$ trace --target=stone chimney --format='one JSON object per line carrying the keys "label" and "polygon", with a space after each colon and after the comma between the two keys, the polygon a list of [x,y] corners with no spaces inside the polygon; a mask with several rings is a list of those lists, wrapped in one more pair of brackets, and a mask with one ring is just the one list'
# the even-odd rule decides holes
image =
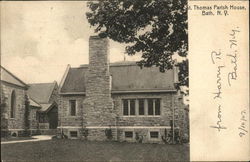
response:
{"label": "stone chimney", "polygon": [[87,126],[108,126],[113,125],[112,121],[114,121],[113,116],[113,102],[111,96],[110,78],[109,65],[109,42],[107,38],[101,38],[97,36],[91,36],[89,39],[89,64],[88,71],[85,76],[86,90],[86,98],[84,99],[83,110],[85,111],[86,119]]}

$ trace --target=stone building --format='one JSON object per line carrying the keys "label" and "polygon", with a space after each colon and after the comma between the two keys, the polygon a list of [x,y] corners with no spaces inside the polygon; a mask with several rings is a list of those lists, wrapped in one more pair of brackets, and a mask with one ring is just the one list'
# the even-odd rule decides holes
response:
{"label": "stone building", "polygon": [[74,68],[68,66],[59,87],[59,125],[58,130],[62,132],[70,138],[79,138],[83,137],[92,140],[102,140],[111,139],[119,141],[161,142],[165,139],[167,135],[173,127],[180,135],[184,134],[182,126],[183,126],[184,106],[182,102],[182,97],[175,88],[175,83],[178,83],[177,69],[168,70],[164,73],[159,72],[159,68],[155,67],[141,69],[135,62],[127,62],[109,63],[109,44],[107,39],[100,38],[97,36],[91,36],[89,40],[89,64]]}
{"label": "stone building", "polygon": [[28,85],[26,84],[6,69],[0,65],[1,69],[1,78],[0,82],[1,98],[1,136],[11,135],[16,136],[20,135],[24,132],[25,128],[25,95],[27,95],[27,93]]}
{"label": "stone building", "polygon": [[[0,81],[1,91],[1,136],[10,136],[8,135],[16,136],[20,136],[24,135],[24,130],[26,130],[32,134],[42,133],[48,134],[46,133],[51,132],[46,130],[56,129],[58,125],[58,108],[57,104],[58,100],[58,86],[57,82],[49,83],[26,84],[6,69],[1,66],[1,83]],[[26,110],[26,116],[25,114],[25,99],[28,103],[28,114]],[[28,121],[28,127],[25,123],[25,117]]]}
{"label": "stone building", "polygon": [[27,84],[29,85],[28,94],[31,102],[31,110],[35,111],[31,117],[32,123],[31,121],[32,125],[31,129],[37,129],[41,132],[45,131],[49,129],[56,129],[58,125],[58,97],[58,85],[56,81],[55,81],[51,83],[41,83]]}

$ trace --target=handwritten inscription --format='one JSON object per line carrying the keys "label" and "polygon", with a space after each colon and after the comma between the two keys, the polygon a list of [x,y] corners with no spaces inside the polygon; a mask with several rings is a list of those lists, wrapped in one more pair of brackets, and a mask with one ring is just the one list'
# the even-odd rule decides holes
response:
{"label": "handwritten inscription", "polygon": [[[216,75],[216,88],[215,92],[212,93],[214,102],[217,104],[217,114],[216,124],[209,127],[212,128],[217,129],[219,133],[222,129],[227,129],[227,127],[223,125],[223,101],[222,103],[223,97],[223,90],[226,86],[224,79],[225,80],[227,80],[228,86],[231,87],[233,83],[233,80],[236,81],[238,76],[238,66],[237,62],[238,58],[238,34],[241,32],[237,26],[236,28],[231,30],[229,36],[229,46],[228,51],[227,53],[222,51],[221,49],[217,50],[213,50],[210,55],[212,64],[215,65],[216,72],[215,77]],[[240,123],[243,124],[238,128],[241,129],[241,134],[243,137],[243,133],[246,133],[245,130],[244,124]],[[227,79],[223,77],[227,75]]]}
{"label": "handwritten inscription", "polygon": [[231,62],[233,65],[233,72],[229,72],[228,75],[228,83],[230,87],[231,85],[231,80],[234,79],[232,80],[237,80],[237,51],[235,51],[234,55],[231,54],[226,56],[231,57]]}
{"label": "handwritten inscription", "polygon": [[[217,78],[216,82],[217,88],[217,92],[212,93],[215,94],[214,99],[219,98],[221,98],[222,90],[222,83],[221,72],[222,68],[226,67],[222,65],[217,65],[217,72],[216,76]],[[218,52],[214,51],[211,52],[211,59],[213,64],[217,64],[217,60],[221,60],[222,58],[222,54],[220,50]]]}
{"label": "handwritten inscription", "polygon": [[237,55],[238,51],[237,49],[238,45],[238,41],[237,39],[238,35],[240,32],[239,28],[238,27],[235,29],[233,29],[229,35],[230,35],[229,46],[232,51],[232,54],[227,54],[227,56],[231,58],[231,62],[233,70],[232,71],[228,73],[228,85],[231,86],[231,80],[237,80]]}
{"label": "handwritten inscription", "polygon": [[[221,60],[223,60],[223,55],[221,51],[221,50],[217,51],[212,51],[211,54],[211,60],[214,65],[216,65],[216,92],[213,93],[214,95],[213,99],[215,100],[219,100],[222,99],[222,84],[223,86],[222,77],[222,70],[225,66],[221,64]],[[217,129],[220,133],[221,129],[225,129],[227,128],[224,126],[222,126],[222,105],[220,104],[218,104],[217,116],[217,120],[216,125],[211,126],[209,127]]]}
{"label": "handwritten inscription", "polygon": [[216,126],[211,126],[209,127],[218,129],[219,133],[221,129],[226,129],[226,127],[224,126],[222,126],[222,116],[221,105],[219,105],[218,108],[218,115],[217,113],[218,120],[216,124]]}
{"label": "handwritten inscription", "polygon": [[240,132],[239,131],[239,136],[242,137],[246,135],[248,133],[247,128],[247,112],[248,111],[245,110],[241,111],[241,113],[240,126],[238,128]]}

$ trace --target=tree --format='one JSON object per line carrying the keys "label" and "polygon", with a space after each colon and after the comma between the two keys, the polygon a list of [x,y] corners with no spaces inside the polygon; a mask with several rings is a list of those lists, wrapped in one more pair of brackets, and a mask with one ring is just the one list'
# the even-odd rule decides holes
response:
{"label": "tree", "polygon": [[118,42],[127,44],[126,49],[126,53],[129,55],[133,55],[138,52],[142,53],[142,59],[136,63],[141,67],[150,67],[154,65],[158,67],[161,72],[163,72],[168,69],[172,69],[174,66],[178,66],[180,70],[179,75],[179,79],[180,83],[176,86],[178,87],[183,85],[188,86],[188,61],[186,60],[179,62],[174,59],[172,55],[177,55],[185,58],[187,55],[188,46],[187,27],[187,0],[111,0],[102,0],[104,1],[88,2],[88,6],[91,11],[86,13],[87,18],[90,25],[95,27],[95,32],[99,34],[100,37],[107,37]]}
{"label": "tree", "polygon": [[5,95],[3,91],[0,92],[1,93],[0,97],[0,101],[1,117],[1,137],[8,137],[8,130],[7,132],[8,126],[8,117],[7,104],[8,100],[7,102],[7,97],[5,97]]}
{"label": "tree", "polygon": [[30,106],[29,98],[27,94],[25,94],[25,99],[24,103],[25,101],[25,105],[24,120],[24,128],[25,126],[24,132],[24,136],[29,136],[30,134],[30,108],[29,104]]}

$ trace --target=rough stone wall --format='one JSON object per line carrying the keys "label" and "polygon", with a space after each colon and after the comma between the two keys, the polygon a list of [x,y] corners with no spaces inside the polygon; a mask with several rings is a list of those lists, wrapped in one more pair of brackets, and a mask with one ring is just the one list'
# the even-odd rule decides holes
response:
{"label": "rough stone wall", "polygon": [[[135,128],[136,129],[119,129],[118,140],[119,141],[123,142],[124,141],[129,142],[133,142],[150,143],[164,143],[163,139],[162,141],[162,136],[165,136],[165,129],[167,129],[167,132],[171,130],[167,128],[149,128],[151,129],[143,128],[139,129]],[[154,138],[154,139],[150,137],[150,132],[153,131],[159,132],[159,134],[158,138]],[[133,133],[133,137],[131,138],[126,138],[124,135],[125,131],[132,131]],[[141,140],[141,141],[135,137],[137,133],[138,135]]]}
{"label": "rough stone wall", "polygon": [[[173,93],[160,93],[152,94],[154,93],[150,94],[127,94],[113,95],[114,105],[114,110],[118,117],[118,125],[123,126],[170,126],[170,122],[172,114],[172,99]],[[149,98],[160,98],[161,100],[161,111],[160,116],[155,116],[139,115],[136,113],[138,115],[132,116],[123,116],[123,111],[122,100],[125,99],[146,99]],[[136,106],[136,110],[138,110],[137,108]]]}
{"label": "rough stone wall", "polygon": [[8,126],[8,110],[7,103],[8,95],[6,93],[5,86],[2,84],[0,84],[0,89],[1,91],[0,98],[1,112],[1,135],[5,136],[7,135],[3,132],[2,131],[3,130],[7,130]]}
{"label": "rough stone wall", "polygon": [[[16,86],[3,83],[1,83],[1,90],[5,90],[4,91],[6,98],[6,113],[7,111],[6,117],[8,121],[7,123],[8,123],[7,129],[24,129],[24,122],[25,104],[25,96],[26,90],[22,88]],[[10,118],[10,114],[11,98],[11,94],[13,90],[15,90],[16,98],[16,105],[15,116],[14,118]]]}
{"label": "rough stone wall", "polygon": [[111,86],[109,68],[109,44],[108,39],[103,39],[96,36],[91,36],[89,40],[89,63],[88,70],[86,74],[86,97],[83,104],[84,106],[84,118],[86,118],[86,126],[104,126],[113,125],[115,117],[113,113],[113,102],[111,96]]}
{"label": "rough stone wall", "polygon": [[30,121],[30,129],[38,129],[39,127],[38,123],[37,114],[38,108],[32,107],[30,107],[30,115],[29,113]]}
{"label": "rough stone wall", "polygon": [[[168,93],[128,94],[115,94],[111,96],[111,85],[109,69],[109,47],[108,40],[99,38],[100,37],[90,37],[89,44],[89,63],[88,70],[85,77],[86,91],[86,96],[69,95],[67,96],[60,96],[59,105],[59,129],[61,125],[65,134],[69,136],[71,131],[76,131],[79,138],[81,135],[81,128],[86,127],[88,130],[88,139],[93,140],[107,140],[105,134],[105,130],[111,126],[113,138],[115,140],[124,141],[124,131],[132,129],[134,133],[138,132],[139,135],[144,137],[144,142],[153,142],[162,143],[161,136],[164,135],[166,129],[170,130],[172,118],[173,120],[173,108],[175,108],[175,118],[176,120],[175,127],[181,127],[181,123],[179,122],[182,111],[182,106],[179,102],[177,93]],[[123,116],[123,112],[122,99],[139,99],[142,98],[161,98],[161,116]],[[73,117],[69,115],[69,100],[73,99],[77,100],[77,115]],[[150,139],[149,136],[150,131],[159,131],[159,139]]]}
{"label": "rough stone wall", "polygon": [[[60,96],[59,100],[58,119],[59,120],[58,124],[59,128],[61,126],[68,126],[81,127],[83,122],[83,111],[81,110],[85,109],[85,106],[83,105],[83,101],[85,97],[83,96]],[[70,113],[69,100],[76,100],[76,116],[70,116]]]}
{"label": "rough stone wall", "polygon": [[[165,129],[170,132],[170,120],[172,120],[174,97],[177,93],[150,93],[146,94],[125,94],[113,95],[112,97],[114,101],[114,111],[116,112],[117,116],[117,128],[118,126],[117,135],[117,140],[120,141],[134,142],[138,142],[136,139],[136,135],[137,133],[140,138],[142,138],[142,143],[163,143],[161,136],[165,135]],[[138,103],[136,100],[136,115],[134,116],[124,116],[123,113],[123,99],[154,99],[158,97],[161,101],[161,106],[160,115],[158,116],[138,115]],[[159,138],[155,139],[151,139],[149,133],[150,135],[150,131],[155,131],[159,132]],[[132,131],[134,134],[133,138],[129,139],[125,138],[124,133],[126,131]],[[145,111],[147,111],[146,107],[145,106]]]}
{"label": "rough stone wall", "polygon": [[[64,133],[68,135],[70,131],[78,131],[79,138],[81,136],[81,132],[82,122],[84,123],[84,126],[88,126],[89,132],[88,140],[107,140],[107,137],[105,135],[105,130],[108,126],[112,127],[113,140],[126,141],[128,140],[124,138],[124,132],[132,130],[135,134],[137,132],[141,136],[143,136],[143,142],[153,142],[162,143],[161,137],[164,133],[165,129],[170,130],[170,120],[172,120],[173,109],[173,104],[175,104],[176,111],[175,112],[176,116],[176,120],[175,127],[181,127],[178,122],[178,118],[179,118],[182,107],[178,105],[180,101],[176,100],[176,93],[158,93],[154,94],[126,94],[112,95],[114,103],[113,112],[116,117],[114,121],[117,121],[108,124],[106,128],[90,128],[96,125],[86,125],[87,119],[81,117],[83,111],[85,115],[89,115],[85,105],[84,104],[84,96],[60,96],[60,115],[63,127],[69,129],[64,129]],[[161,98],[161,116],[138,116],[140,115],[132,116],[123,116],[122,99],[140,99],[143,98],[143,99],[150,98]],[[68,115],[69,111],[69,100],[73,99],[77,101],[77,116],[73,117]],[[149,139],[149,131],[159,131],[159,139]],[[132,142],[136,142],[136,138],[133,138]],[[103,118],[100,115],[99,118]],[[82,103],[82,106],[79,104]],[[114,127],[117,126],[117,129]],[[135,126],[136,128],[132,128]]]}

